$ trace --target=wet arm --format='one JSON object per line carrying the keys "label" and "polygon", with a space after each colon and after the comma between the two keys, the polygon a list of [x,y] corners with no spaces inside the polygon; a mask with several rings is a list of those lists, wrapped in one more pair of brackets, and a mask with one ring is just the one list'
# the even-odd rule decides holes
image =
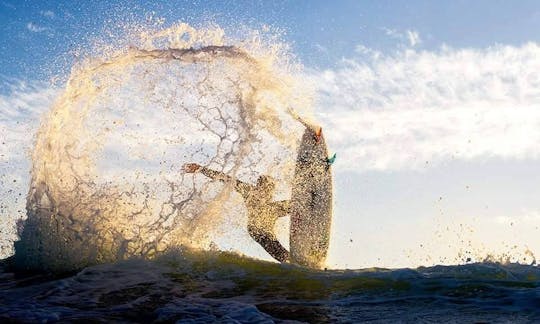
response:
{"label": "wet arm", "polygon": [[205,167],[201,167],[200,172],[206,176],[214,180],[219,180],[223,182],[233,182],[234,180],[235,190],[244,196],[247,195],[251,186],[239,180],[235,180],[233,177],[229,176],[222,172],[216,171]]}
{"label": "wet arm", "polygon": [[224,182],[228,182],[233,180],[233,178],[225,174],[225,173],[210,169],[205,167],[200,167],[200,172],[206,176],[214,180],[219,180]]}
{"label": "wet arm", "polygon": [[289,213],[290,209],[290,200],[285,200],[281,201],[277,201],[272,203],[272,206],[274,210],[279,217],[285,216]]}

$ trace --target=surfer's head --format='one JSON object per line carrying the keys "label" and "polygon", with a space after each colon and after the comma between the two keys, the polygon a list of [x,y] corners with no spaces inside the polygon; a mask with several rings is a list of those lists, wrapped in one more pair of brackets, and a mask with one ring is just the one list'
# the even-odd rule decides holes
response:
{"label": "surfer's head", "polygon": [[272,191],[272,193],[275,187],[275,182],[273,178],[269,176],[265,175],[261,175],[257,180],[257,187],[261,188],[265,188],[265,190]]}

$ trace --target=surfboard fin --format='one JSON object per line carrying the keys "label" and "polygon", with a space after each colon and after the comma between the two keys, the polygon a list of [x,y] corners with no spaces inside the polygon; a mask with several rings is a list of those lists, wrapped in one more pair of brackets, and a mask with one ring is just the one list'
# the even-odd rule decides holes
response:
{"label": "surfboard fin", "polygon": [[330,165],[331,165],[335,162],[337,155],[335,152],[332,157],[328,157],[326,160],[326,162]]}

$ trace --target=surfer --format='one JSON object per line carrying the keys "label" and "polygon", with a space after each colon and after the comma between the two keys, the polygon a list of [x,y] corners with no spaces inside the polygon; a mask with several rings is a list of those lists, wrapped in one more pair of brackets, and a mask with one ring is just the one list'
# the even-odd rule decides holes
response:
{"label": "surfer", "polygon": [[248,222],[247,226],[248,232],[252,238],[266,250],[272,257],[281,262],[289,262],[289,252],[281,244],[274,233],[274,226],[278,217],[285,216],[289,211],[289,201],[273,201],[273,196],[275,188],[275,182],[270,176],[263,175],[258,178],[256,185],[252,185],[231,177],[222,172],[210,169],[195,163],[188,163],[183,166],[183,170],[188,173],[192,173],[199,172],[212,179],[234,184],[234,188],[244,199],[248,215]]}

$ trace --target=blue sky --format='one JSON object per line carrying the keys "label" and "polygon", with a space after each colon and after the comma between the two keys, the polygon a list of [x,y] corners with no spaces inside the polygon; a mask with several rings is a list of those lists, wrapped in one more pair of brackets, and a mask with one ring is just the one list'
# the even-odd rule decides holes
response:
{"label": "blue sky", "polygon": [[[103,37],[103,32],[119,22],[140,21],[150,14],[165,18],[167,23],[182,21],[198,26],[214,21],[232,35],[242,24],[258,30],[265,24],[283,32],[283,37],[306,68],[306,76],[315,80],[317,97],[315,114],[324,128],[332,151],[337,151],[338,159],[334,167],[336,178],[336,210],[329,263],[333,267],[407,266],[462,262],[466,255],[481,259],[487,255],[509,254],[517,258],[540,252],[540,188],[540,54],[540,3],[532,1],[241,1],[92,2],[88,1],[26,1],[0,0],[0,76],[3,82],[0,91],[0,135],[14,141],[35,131],[40,112],[46,111],[56,92],[41,82],[68,71],[73,61],[72,51],[89,43],[93,37]],[[0,146],[1,157],[10,165],[1,170],[4,175],[14,173],[12,161],[25,160],[25,145]],[[251,249],[255,255],[264,255],[254,244]],[[23,185],[16,192],[27,193]],[[23,114],[16,109],[36,112]]]}
{"label": "blue sky", "polygon": [[344,57],[348,57],[356,45],[362,44],[368,47],[385,51],[397,47],[399,38],[388,34],[388,30],[415,30],[421,35],[421,47],[430,50],[445,44],[454,47],[485,47],[498,43],[518,45],[528,41],[537,41],[540,37],[536,31],[540,29],[540,8],[536,1],[460,1],[444,2],[422,1],[171,1],[119,1],[24,1],[2,0],[0,4],[0,48],[3,52],[0,58],[1,74],[11,77],[46,77],[56,72],[55,68],[65,63],[58,61],[58,57],[65,58],[67,52],[102,30],[111,21],[143,19],[147,14],[154,12],[158,16],[166,18],[168,22],[185,21],[196,25],[209,21],[213,21],[233,31],[237,23],[245,24],[256,28],[266,24],[285,30],[285,39],[293,44],[295,52],[307,66],[331,66]]}

